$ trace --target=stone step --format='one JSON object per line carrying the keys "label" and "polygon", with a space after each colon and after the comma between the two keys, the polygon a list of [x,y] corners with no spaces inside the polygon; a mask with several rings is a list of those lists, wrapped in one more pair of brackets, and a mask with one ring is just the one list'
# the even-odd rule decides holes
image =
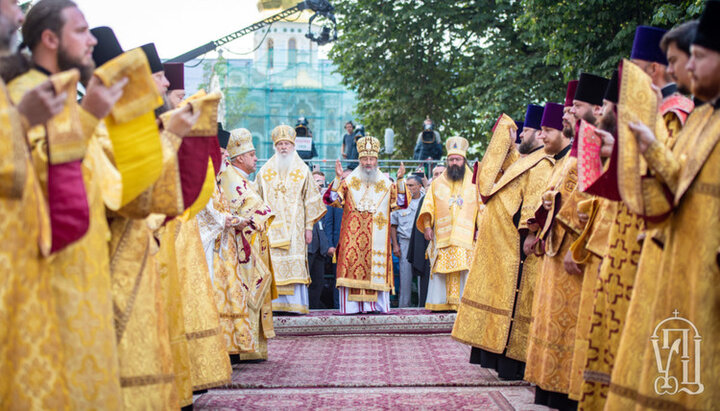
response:
{"label": "stone step", "polygon": [[342,315],[336,310],[312,310],[306,315],[284,315],[276,312],[273,317],[275,333],[279,336],[341,335],[362,334],[442,334],[451,332],[456,316],[456,312],[434,312],[420,308],[404,308],[402,309],[392,309],[389,313],[379,314],[364,314]]}

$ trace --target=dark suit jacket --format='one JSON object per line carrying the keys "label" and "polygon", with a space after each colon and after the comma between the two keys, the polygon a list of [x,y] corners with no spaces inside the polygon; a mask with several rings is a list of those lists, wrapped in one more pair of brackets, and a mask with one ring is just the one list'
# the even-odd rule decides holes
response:
{"label": "dark suit jacket", "polygon": [[[429,260],[425,258],[425,252],[429,242],[424,238],[424,234],[415,227],[412,231],[407,258],[413,269],[413,274],[420,277],[422,274],[430,271]],[[421,210],[424,199],[424,195],[420,200],[415,217],[416,222]]]}
{"label": "dark suit jacket", "polygon": [[325,231],[327,235],[330,246],[337,248],[339,241],[342,218],[343,214],[343,209],[334,207],[327,206],[327,212],[325,216],[328,220],[326,225],[324,222],[325,227]]}
{"label": "dark suit jacket", "polygon": [[326,256],[329,248],[333,246],[331,242],[332,237],[328,232],[328,228],[332,226],[332,220],[330,216],[330,208],[335,208],[327,205],[328,211],[322,219],[313,226],[313,238],[311,243],[308,247],[308,253],[316,253],[320,252],[320,254]]}

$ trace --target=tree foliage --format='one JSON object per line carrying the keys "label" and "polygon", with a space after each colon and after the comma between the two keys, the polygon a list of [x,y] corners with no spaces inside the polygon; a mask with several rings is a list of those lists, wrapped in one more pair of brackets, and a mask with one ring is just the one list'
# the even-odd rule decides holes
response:
{"label": "tree foliage", "polygon": [[562,102],[566,82],[578,76],[581,71],[609,76],[621,58],[629,55],[636,26],[642,24],[668,28],[698,16],[702,9],[702,0],[628,2],[623,0],[462,0],[449,2],[445,0],[333,0],[339,19],[340,37],[329,53],[345,82],[358,96],[358,114],[371,134],[379,136],[386,126],[395,129],[398,150],[394,156],[409,157],[425,116],[430,115],[446,138],[454,134],[468,138],[477,154],[483,153],[493,122],[503,112],[520,121],[528,103]]}

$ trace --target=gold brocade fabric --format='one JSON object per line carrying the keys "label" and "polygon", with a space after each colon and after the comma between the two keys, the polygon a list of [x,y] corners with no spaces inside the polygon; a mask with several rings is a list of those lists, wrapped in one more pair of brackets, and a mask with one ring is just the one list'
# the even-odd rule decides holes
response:
{"label": "gold brocade fabric", "polygon": [[[252,220],[254,225],[246,227],[242,232],[236,233],[234,228],[228,232],[227,238],[219,237],[218,241],[225,241],[217,249],[214,261],[216,271],[214,283],[216,300],[225,342],[228,352],[241,355],[243,359],[267,359],[267,339],[274,336],[272,325],[272,307],[268,303],[268,297],[272,294],[272,284],[273,278],[269,243],[267,232],[274,218],[273,211],[257,193],[250,182],[234,167],[228,166],[220,176],[222,195],[217,195],[213,203],[214,209]],[[243,239],[250,244],[250,255],[246,255],[243,246]],[[263,317],[269,317],[270,326],[262,322]]]}
{"label": "gold brocade fabric", "polygon": [[12,105],[4,83],[0,80],[0,122],[2,126],[0,133],[0,197],[19,199],[23,197],[28,172],[30,167],[26,137],[23,131],[23,127],[18,113]]}
{"label": "gold brocade fabric", "polygon": [[[634,331],[623,334],[615,367],[613,371],[606,407],[633,407],[641,409],[713,409],[720,401],[720,367],[718,363],[719,353],[720,324],[717,320],[720,301],[717,279],[720,274],[717,252],[720,246],[720,221],[717,217],[720,213],[719,179],[720,171],[720,111],[715,109],[707,119],[705,110],[713,110],[707,105],[694,110],[678,138],[673,153],[679,164],[674,212],[669,219],[665,234],[666,239],[659,270],[648,283],[649,274],[645,267],[646,255],[641,256],[641,269],[637,277],[625,329]],[[679,344],[679,350],[675,356],[664,348],[663,331],[669,328],[687,329],[689,342],[678,336],[666,342]],[[676,378],[670,387],[662,383],[664,376]],[[660,335],[656,349],[650,338],[654,335]],[[696,395],[674,390],[683,388]],[[658,167],[648,159],[654,172]]]}
{"label": "gold brocade fabric", "polygon": [[[337,274],[336,284],[350,289],[350,301],[377,301],[377,291],[383,291],[394,292],[394,285],[389,235],[390,219],[384,216],[389,216],[391,212],[401,208],[398,204],[398,190],[396,185],[392,184],[380,203],[385,205],[374,213],[367,211],[359,211],[356,204],[363,199],[356,199],[353,195],[353,188],[349,186],[347,180],[340,182],[339,187],[335,187],[336,179],[331,188],[337,196],[331,205],[343,209],[343,216],[338,247]],[[387,237],[374,234],[383,231],[387,232]],[[384,271],[380,273],[377,267],[384,267]],[[359,180],[353,180],[359,185]]]}
{"label": "gold brocade fabric", "polygon": [[107,62],[96,69],[94,74],[108,87],[124,78],[128,78],[128,83],[123,90],[123,95],[113,107],[110,115],[116,123],[125,123],[154,110],[163,103],[161,95],[155,83],[145,54],[139,47],[128,51]]}
{"label": "gold brocade fabric", "polygon": [[604,406],[612,370],[614,365],[618,347],[623,330],[635,280],[641,248],[641,244],[636,240],[644,228],[644,220],[630,211],[622,202],[618,208],[610,232],[608,250],[601,265],[597,284],[594,294],[594,302],[591,317],[592,328],[589,333],[587,359],[583,375],[581,409],[599,409]]}
{"label": "gold brocade fabric", "polygon": [[109,116],[105,119],[114,154],[114,163],[122,177],[122,190],[121,205],[125,205],[150,187],[158,178],[162,172],[161,144],[153,110],[162,104],[162,98],[153,80],[147,59],[141,49],[133,49],[111,60],[95,70],[94,74],[108,87],[123,78],[128,78],[128,84],[124,87],[122,96],[113,107]]}
{"label": "gold brocade fabric", "polygon": [[[437,249],[442,249],[449,246],[458,246],[469,250],[474,247],[474,237],[477,219],[477,213],[478,205],[476,188],[472,182],[472,176],[471,172],[466,172],[462,182],[450,182],[444,173],[433,181],[425,196],[422,208],[416,224],[422,232],[426,227],[433,227],[434,243]],[[434,269],[433,272],[449,272]]]}
{"label": "gold brocade fabric", "polygon": [[467,274],[471,263],[478,209],[477,190],[472,181],[472,173],[466,172],[462,182],[449,182],[444,173],[440,178],[436,179],[426,193],[425,198],[416,226],[423,229],[427,227],[433,228],[434,240],[428,244],[428,256],[430,260],[432,275],[445,275],[446,297],[444,304],[436,304],[426,303],[426,308],[434,311],[457,310],[460,303],[461,293],[461,277]]}
{"label": "gold brocade fabric", "polygon": [[275,213],[276,217],[270,228],[269,236],[272,247],[270,251],[277,285],[300,284],[309,284],[310,280],[307,267],[307,245],[305,241],[305,229],[311,230],[313,225],[324,216],[326,209],[321,197],[315,186],[310,170],[296,153],[292,153],[293,160],[288,170],[284,172],[278,167],[276,153],[257,173],[256,181],[258,192]]}
{"label": "gold brocade fabric", "polygon": [[[90,153],[83,159],[82,170],[90,213],[90,223],[87,233],[79,240],[71,244],[43,262],[50,280],[59,320],[66,372],[72,409],[96,408],[117,409],[122,406],[119,382],[118,360],[115,339],[108,250],[109,231],[103,202],[101,182],[96,176],[104,165],[100,159]],[[11,92],[19,100],[23,94],[44,81],[47,77],[33,70],[13,80]],[[48,157],[41,153],[47,143],[44,129],[36,128],[35,150],[38,154],[33,157],[37,172],[46,172]],[[92,137],[89,144],[94,144]]]}
{"label": "gold brocade fabric", "polygon": [[[546,220],[545,226],[540,228],[537,236],[544,240],[543,246],[545,255],[555,256],[558,252],[559,246],[564,240],[566,231],[563,224],[556,223],[557,218],[553,216],[553,212],[560,209],[562,205],[563,197],[567,197],[574,189],[577,179],[577,159],[567,154],[564,157],[558,160],[548,181],[547,190],[543,195],[543,200],[547,197],[552,200],[552,205]],[[558,193],[561,198],[559,204],[557,200]],[[538,207],[543,206],[540,203]]]}
{"label": "gold brocade fabric", "polygon": [[526,362],[527,358],[527,353],[528,339],[530,332],[532,313],[532,306],[534,297],[535,287],[541,266],[542,258],[535,255],[531,255],[526,257],[522,265],[522,274],[520,286],[518,289],[517,301],[515,303],[515,311],[506,349],[506,356],[521,362]]}
{"label": "gold brocade fabric", "polygon": [[123,409],[176,410],[179,406],[178,390],[175,384],[174,361],[170,343],[168,316],[165,312],[162,284],[157,268],[156,256],[159,250],[150,225],[150,219],[145,220],[117,218],[111,222],[112,239],[110,248],[111,254],[111,269],[116,331],[120,366],[120,379],[123,397]]}
{"label": "gold brocade fabric", "polygon": [[603,260],[595,254],[591,254],[582,267],[583,273],[583,280],[576,326],[575,331],[575,343],[570,374],[570,380],[569,397],[574,400],[579,400],[581,395],[581,388],[583,381],[583,372],[585,368],[588,352],[588,344],[590,329],[596,327],[592,319],[595,291],[598,284],[598,273],[600,265]]}
{"label": "gold brocade fabric", "polygon": [[182,101],[177,107],[182,107],[187,104],[191,105],[194,113],[199,112],[201,113],[198,119],[192,127],[188,135],[195,137],[212,137],[217,135],[218,107],[223,97],[221,91],[215,91],[208,94],[203,90]]}
{"label": "gold brocade fabric", "polygon": [[432,271],[432,275],[441,274],[449,274],[469,270],[472,258],[472,250],[457,246],[449,246],[438,250],[437,251],[437,256]]}
{"label": "gold brocade fabric", "polygon": [[[486,201],[484,211],[479,215],[477,240],[472,263],[452,333],[452,337],[461,342],[495,353],[505,353],[511,328],[519,323],[523,324],[514,337],[515,345],[513,352],[520,358],[524,349],[523,327],[530,323],[529,313],[516,310],[518,300],[527,308],[533,297],[535,275],[526,276],[521,270],[520,234],[513,220],[516,213],[520,212],[520,221],[527,221],[532,215],[540,201],[553,167],[553,161],[542,159],[546,156],[541,149],[519,161],[504,174],[515,175],[514,179],[505,183],[502,188]],[[524,172],[513,171],[513,167],[524,167]],[[541,156],[534,161],[527,159],[531,156]],[[518,275],[521,280],[518,288]]]}
{"label": "gold brocade fabric", "polygon": [[179,405],[183,407],[192,404],[193,399],[192,394],[193,389],[190,371],[191,365],[185,329],[183,310],[182,289],[183,279],[180,275],[177,265],[178,260],[175,245],[175,241],[180,229],[181,222],[177,219],[173,219],[160,228],[156,236],[159,240],[160,246],[156,261],[162,289],[164,307],[167,317],[168,331],[173,361],[173,369],[175,376],[175,383],[178,393]]}
{"label": "gold brocade fabric", "polygon": [[564,270],[563,260],[571,244],[577,237],[571,233],[567,233],[559,248],[558,253],[552,257],[545,255],[535,289],[532,322],[527,351],[527,363],[524,379],[539,386],[545,390],[569,394],[570,375],[575,343],[575,330],[581,295],[583,279],[582,275],[570,275]]}
{"label": "gold brocade fabric", "polygon": [[[652,315],[654,300],[659,284],[658,276],[662,271],[663,250],[648,237],[642,244],[635,281],[635,286],[632,291],[627,313],[625,326],[620,336],[615,361],[615,365],[612,369],[610,389],[605,400],[606,406],[612,409],[629,409],[634,407],[639,385],[639,375],[642,371],[644,357],[643,353],[648,345],[655,325],[646,320]],[[591,396],[589,400],[595,399]]]}
{"label": "gold brocade fabric", "polygon": [[183,219],[176,241],[178,268],[182,281],[182,300],[185,328],[191,363],[191,374],[193,390],[202,390],[230,383],[231,369],[229,359],[220,328],[220,322],[206,259],[204,253],[197,219],[191,218],[187,220]]}
{"label": "gold brocade fabric", "polygon": [[77,98],[77,85],[80,75],[78,69],[73,69],[50,76],[56,96],[63,92],[67,94],[63,110],[44,125],[47,135],[49,150],[49,164],[60,164],[80,160],[84,157],[88,135],[84,135],[84,131],[81,125],[80,114],[80,107],[76,104]]}
{"label": "gold brocade fabric", "polygon": [[518,158],[519,154],[513,143],[514,139],[511,134],[517,127],[512,119],[505,114],[502,114],[494,127],[492,136],[482,160],[479,164],[476,175],[476,181],[478,193],[483,196],[489,196],[495,183],[502,177],[504,170]]}
{"label": "gold brocade fabric", "polygon": [[49,220],[44,198],[31,163],[17,112],[12,106],[6,93],[4,84],[0,81],[0,187],[0,296],[0,392],[0,403],[3,409],[14,410],[45,409],[72,409],[66,382],[64,354],[60,331],[62,324],[58,318],[47,264],[41,260],[39,245],[42,231],[49,231]]}
{"label": "gold brocade fabric", "polygon": [[622,72],[622,78],[617,109],[618,124],[617,143],[619,147],[617,173],[619,194],[628,207],[634,212],[640,214],[644,211],[641,182],[645,162],[640,154],[636,139],[628,124],[632,121],[641,121],[657,133],[656,125],[659,119],[658,102],[652,87],[652,78],[641,68],[626,58],[621,62]]}
{"label": "gold brocade fabric", "polygon": [[249,309],[249,337],[252,342],[252,349],[246,350],[240,350],[239,355],[241,360],[254,360],[261,359],[268,360],[267,339],[275,336],[272,324],[272,296],[268,292],[260,309],[258,310]]}

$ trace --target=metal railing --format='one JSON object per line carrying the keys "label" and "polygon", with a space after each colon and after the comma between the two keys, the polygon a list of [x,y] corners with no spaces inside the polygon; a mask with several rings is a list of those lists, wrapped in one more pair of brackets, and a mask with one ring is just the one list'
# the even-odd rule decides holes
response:
{"label": "metal railing", "polygon": [[[381,171],[389,174],[394,177],[401,163],[405,164],[406,176],[420,168],[427,175],[431,175],[432,171],[436,164],[445,164],[444,160],[425,160],[403,159],[378,159],[378,164]],[[335,165],[336,159],[316,159],[304,160],[308,165],[312,171],[318,170],[324,173],[327,180],[334,178],[335,172]],[[344,170],[351,165],[355,165],[359,164],[359,160],[355,159],[354,160],[342,159],[341,161]],[[269,159],[258,159],[257,170],[259,170]]]}

